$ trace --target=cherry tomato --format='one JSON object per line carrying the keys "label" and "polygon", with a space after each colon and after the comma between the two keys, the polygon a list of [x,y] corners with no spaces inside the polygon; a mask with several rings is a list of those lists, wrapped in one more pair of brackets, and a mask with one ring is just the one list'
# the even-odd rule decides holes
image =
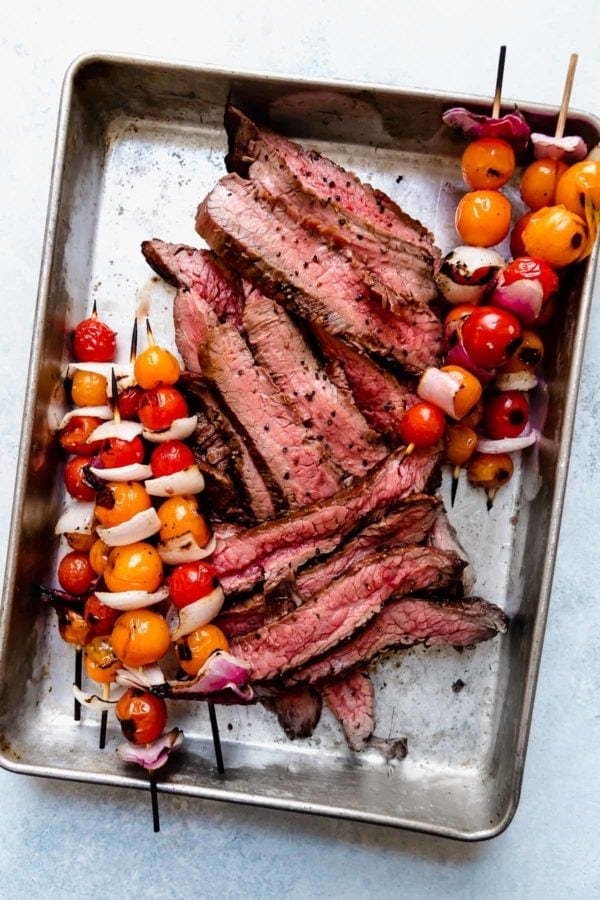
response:
{"label": "cherry tomato", "polygon": [[475,364],[484,369],[493,369],[504,363],[519,345],[521,337],[521,326],[517,318],[506,310],[488,306],[482,306],[476,308],[463,324],[462,331],[462,338],[465,349]]}
{"label": "cherry tomato", "polygon": [[502,367],[500,371],[503,373],[510,373],[535,370],[542,360],[544,352],[544,349],[542,341],[538,334],[527,329],[523,331],[521,343],[513,355]]}
{"label": "cherry tomato", "polygon": [[83,615],[92,636],[101,636],[109,634],[112,630],[116,621],[120,614],[118,610],[113,609],[99,600],[95,594],[91,594],[86,600],[84,607]]}
{"label": "cherry tomato", "polygon": [[507,454],[489,454],[476,452],[471,458],[467,467],[467,477],[470,483],[486,490],[495,490],[508,483],[514,471],[514,467],[511,457]]}
{"label": "cherry tomato", "polygon": [[58,626],[60,635],[63,640],[68,643],[80,647],[84,646],[89,640],[91,636],[89,628],[84,618],[80,612],[65,606],[60,606],[56,609],[58,620]]}
{"label": "cherry tomato", "polygon": [[445,460],[454,466],[464,466],[475,451],[478,439],[476,432],[470,427],[457,423],[449,426],[446,433],[444,453]]}
{"label": "cherry tomato", "polygon": [[60,584],[63,589],[71,594],[80,595],[88,593],[96,576],[90,564],[88,554],[80,551],[70,551],[59,563],[57,576]]}
{"label": "cherry tomato", "polygon": [[137,745],[150,743],[160,737],[165,727],[167,720],[167,708],[164,700],[147,691],[137,688],[129,688],[118,701],[116,707],[116,715],[121,725],[121,729],[125,738],[132,743]]}
{"label": "cherry tomato", "polygon": [[484,410],[482,398],[478,402],[468,414],[462,418],[460,424],[475,430],[483,419],[483,412]]}
{"label": "cherry tomato", "polygon": [[404,415],[399,425],[400,435],[405,445],[413,444],[418,448],[422,448],[432,446],[440,440],[445,430],[446,420],[443,412],[434,404],[427,402],[420,402],[411,407]]}
{"label": "cherry tomato", "polygon": [[109,591],[118,592],[133,590],[142,590],[152,593],[156,591],[162,582],[163,572],[161,559],[155,547],[146,542],[136,542],[125,546],[113,548],[109,553],[107,564],[103,572],[104,580]]}
{"label": "cherry tomato", "polygon": [[462,176],[465,182],[474,190],[486,189],[491,190],[496,190],[506,183],[511,177],[515,168],[515,156],[513,148],[505,140],[494,138],[485,137],[472,141],[466,148],[462,157]]}
{"label": "cherry tomato", "polygon": [[570,211],[584,218],[585,210],[585,199],[587,193],[596,207],[600,207],[600,160],[584,160],[573,165],[561,176],[556,189],[556,204],[562,204]]}
{"label": "cherry tomato", "polygon": [[528,255],[541,258],[554,268],[561,268],[582,259],[589,251],[589,233],[587,224],[584,220],[561,205],[556,205],[551,207],[545,207],[533,213],[522,234],[523,241]]}
{"label": "cherry tomato", "polygon": [[107,394],[107,384],[106,379],[102,374],[82,370],[78,370],[73,377],[71,388],[71,396],[73,403],[77,406],[97,406],[106,405],[108,401]]}
{"label": "cherry tomato", "polygon": [[121,662],[117,656],[109,636],[104,635],[94,637],[85,645],[84,658],[85,671],[89,678],[98,683],[109,684],[115,680],[116,673],[121,667]]}
{"label": "cherry tomato", "polygon": [[209,563],[201,561],[180,564],[174,569],[169,577],[169,590],[171,599],[174,605],[180,609],[212,592],[219,584],[217,569]]}
{"label": "cherry tomato", "polygon": [[90,458],[86,456],[75,456],[67,462],[64,472],[64,480],[68,493],[77,500],[83,502],[95,500],[95,490],[85,481],[85,470],[90,464]]}
{"label": "cherry tomato", "polygon": [[196,675],[200,669],[213,653],[218,650],[229,651],[229,644],[225,635],[216,625],[208,624],[194,631],[175,644],[175,649],[182,669],[189,675]]}
{"label": "cherry tomato", "polygon": [[198,510],[198,503],[194,497],[175,496],[164,501],[156,512],[161,522],[160,540],[164,542],[190,532],[200,547],[205,546],[211,536],[207,524]]}
{"label": "cherry tomato", "polygon": [[478,379],[471,373],[462,367],[454,365],[442,366],[441,371],[454,374],[460,382],[460,387],[454,398],[454,414],[457,419],[462,419],[477,403],[481,397],[482,393],[482,386]]}
{"label": "cherry tomato", "polygon": [[484,423],[487,432],[492,439],[514,438],[521,434],[527,423],[529,416],[529,403],[525,394],[520,391],[510,390],[492,395],[485,404],[484,415]]}
{"label": "cherry tomato", "polygon": [[500,283],[509,285],[524,279],[538,281],[543,288],[543,300],[545,301],[558,291],[559,281],[557,274],[544,260],[527,256],[520,256],[507,264],[500,274]]}
{"label": "cherry tomato", "polygon": [[490,247],[499,243],[505,238],[509,231],[511,214],[511,204],[504,195],[496,191],[479,190],[471,192],[464,195],[458,204],[455,217],[455,227],[462,240],[467,244],[483,247]]}
{"label": "cherry tomato", "polygon": [[98,538],[94,542],[89,552],[90,563],[94,571],[98,575],[102,575],[108,563],[110,547]]}
{"label": "cherry tomato", "polygon": [[476,307],[471,304],[460,304],[453,307],[447,315],[444,321],[443,330],[444,344],[446,351],[454,346],[460,338],[463,323]]}
{"label": "cherry tomato", "polygon": [[518,220],[513,229],[510,240],[510,250],[513,258],[526,255],[527,252],[523,240],[523,233],[533,214],[533,211],[524,215]]}
{"label": "cherry tomato", "polygon": [[92,317],[79,323],[74,330],[73,339],[73,352],[76,360],[80,362],[112,362],[116,351],[116,334],[107,325],[96,318]]}
{"label": "cherry tomato", "polygon": [[138,513],[150,508],[152,504],[149,496],[142,485],[136,482],[107,482],[105,488],[98,493],[95,509],[95,516],[103,527],[112,527],[127,521]]}
{"label": "cherry tomato", "polygon": [[521,198],[531,210],[537,210],[545,206],[554,205],[557,185],[560,178],[568,167],[563,161],[550,159],[539,159],[531,163],[525,170],[521,178],[520,191]]}
{"label": "cherry tomato", "polygon": [[102,444],[99,454],[100,460],[104,468],[116,468],[143,462],[145,452],[143,443],[140,437],[138,436],[129,441],[116,438],[112,438],[105,440]]}
{"label": "cherry tomato", "polygon": [[136,421],[139,419],[138,412],[139,403],[143,393],[142,389],[138,386],[132,386],[125,389],[119,393],[119,410],[123,420]]}
{"label": "cherry tomato", "polygon": [[74,532],[69,533],[65,533],[65,537],[70,548],[85,553],[89,553],[96,539],[95,533]]}
{"label": "cherry tomato", "polygon": [[142,394],[138,409],[139,419],[146,428],[158,431],[167,429],[175,419],[188,417],[188,408],[184,398],[178,390],[168,386],[160,386],[146,391]]}
{"label": "cherry tomato", "polygon": [[194,455],[190,448],[181,441],[173,440],[159,444],[153,452],[150,461],[151,466],[154,477],[160,477],[172,474],[189,467],[195,463]]}
{"label": "cherry tomato", "polygon": [[86,442],[89,437],[102,420],[98,418],[89,416],[73,416],[61,430],[59,433],[59,441],[61,445],[68,453],[89,456],[96,454],[101,445],[101,441]]}
{"label": "cherry tomato", "polygon": [[137,667],[156,662],[163,657],[169,648],[171,642],[169,628],[164,618],[157,613],[146,609],[123,613],[117,620],[111,634],[111,641],[117,656],[127,666]]}
{"label": "cherry tomato", "polygon": [[144,350],[136,359],[134,367],[135,378],[140,386],[144,389],[151,389],[163,385],[175,385],[181,373],[180,365],[172,353],[165,348],[154,345]]}

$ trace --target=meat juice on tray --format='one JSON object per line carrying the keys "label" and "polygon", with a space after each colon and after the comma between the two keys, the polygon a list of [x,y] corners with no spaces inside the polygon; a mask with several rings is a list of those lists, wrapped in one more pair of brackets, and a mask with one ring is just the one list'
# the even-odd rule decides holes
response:
{"label": "meat juice on tray", "polygon": [[[229,172],[199,205],[195,226],[209,250],[148,238],[141,247],[146,260],[177,292],[173,305],[175,336],[184,371],[168,350],[151,345],[137,360],[132,379],[123,378],[103,400],[104,411],[75,436],[72,416],[60,430],[61,443],[70,453],[96,453],[95,435],[120,443],[144,440],[142,454],[120,464],[140,467],[139,481],[101,482],[107,459],[90,466],[74,457],[67,465],[69,492],[84,505],[89,547],[77,549],[87,572],[73,571],[69,587],[86,575],[85,591],[52,598],[60,612],[87,595],[101,623],[105,608],[119,610],[119,619],[110,618],[109,651],[105,664],[88,651],[88,675],[100,670],[149,700],[142,711],[122,700],[117,710],[125,736],[137,743],[150,734],[147,769],[162,764],[182,740],[177,728],[164,735],[165,720],[155,696],[262,704],[276,715],[289,737],[307,737],[317,728],[323,701],[339,721],[352,751],[372,748],[400,759],[408,750],[402,736],[376,737],[375,695],[368,671],[382,655],[419,643],[471,646],[505,631],[508,619],[497,606],[467,594],[473,581],[467,559],[450,528],[437,491],[443,454],[454,467],[466,465],[491,498],[502,482],[501,462],[507,454],[535,442],[524,391],[535,384],[542,349],[536,332],[523,328],[518,309],[527,308],[524,325],[535,327],[554,289],[542,270],[516,261],[514,274],[496,252],[459,248],[442,263],[432,235],[384,194],[317,153],[258,126],[232,105],[226,109]],[[477,244],[477,214],[487,197],[477,197],[456,219],[462,238]],[[499,149],[472,146],[464,165],[477,191],[482,154]],[[449,302],[468,304],[443,322],[431,304],[440,289]],[[123,434],[120,411],[137,391],[130,415],[143,421]],[[118,548],[99,547],[99,535],[125,529]],[[535,221],[522,239],[543,249],[544,234]],[[493,246],[498,234],[487,231],[478,243]],[[84,645],[93,637],[79,629],[75,643]],[[529,279],[525,296],[510,285]],[[132,580],[126,592],[114,571]],[[588,221],[583,241],[590,247],[592,227]],[[99,423],[113,416],[115,433]],[[117,701],[104,690],[104,709]],[[164,653],[175,643],[175,663]],[[455,353],[444,367],[443,350]],[[167,442],[181,445],[167,455]],[[498,303],[488,306],[495,288]]]}

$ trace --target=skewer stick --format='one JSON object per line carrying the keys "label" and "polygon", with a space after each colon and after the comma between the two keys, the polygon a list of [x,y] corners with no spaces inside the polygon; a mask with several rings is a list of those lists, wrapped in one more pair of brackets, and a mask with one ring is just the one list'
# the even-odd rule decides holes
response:
{"label": "skewer stick", "polygon": [[[99,740],[99,749],[105,749],[107,728],[108,710],[103,710],[101,714],[101,720]],[[110,698],[110,684],[103,684],[102,689],[102,697],[104,701],[108,701]]]}
{"label": "skewer stick", "polygon": [[153,829],[154,833],[160,832],[160,823],[156,775],[155,771],[149,771],[149,777],[151,801],[153,824]]}
{"label": "skewer stick", "polygon": [[111,381],[112,399],[113,419],[115,423],[119,423],[121,420],[119,405],[118,388],[114,367],[111,370]]}
{"label": "skewer stick", "polygon": [[[75,674],[74,681],[76,686],[81,690],[82,682],[82,668],[83,648],[78,645],[75,651]],[[74,721],[81,721],[81,704],[76,697],[74,700]]]}
{"label": "skewer stick", "polygon": [[224,775],[225,771],[217,719],[214,704],[210,701],[208,701],[208,705],[211,728],[217,768],[219,775]]}
{"label": "skewer stick", "polygon": [[486,508],[488,512],[492,509],[496,493],[497,493],[497,489],[491,489],[486,492],[487,498],[486,504]]}
{"label": "skewer stick", "polygon": [[91,316],[92,319],[96,319],[98,316],[96,299],[94,298]]}
{"label": "skewer stick", "polygon": [[411,455],[415,449],[415,444],[411,442],[406,447],[404,455],[405,457]]}
{"label": "skewer stick", "polygon": [[451,506],[453,507],[455,503],[456,496],[459,482],[460,470],[460,466],[456,465],[453,469],[452,473],[451,492]]}
{"label": "skewer stick", "polygon": [[506,45],[502,45],[500,49],[494,98],[492,108],[492,118],[499,118],[500,112],[502,87],[506,53]]}
{"label": "skewer stick", "polygon": [[574,53],[571,55],[563,92],[563,95],[555,132],[555,137],[559,139],[563,137],[568,111],[571,93],[573,85],[578,59],[578,54]]}
{"label": "skewer stick", "polygon": [[138,330],[138,326],[137,317],[135,317],[130,347],[130,362],[133,367],[136,359],[137,353]]}
{"label": "skewer stick", "polygon": [[150,323],[149,318],[146,318],[146,330],[147,334],[148,346],[154,346],[156,342],[154,338]]}

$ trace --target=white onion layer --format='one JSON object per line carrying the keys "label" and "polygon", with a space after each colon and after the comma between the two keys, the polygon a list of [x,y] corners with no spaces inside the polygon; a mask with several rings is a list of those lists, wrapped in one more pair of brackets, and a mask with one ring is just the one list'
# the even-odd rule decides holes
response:
{"label": "white onion layer", "polygon": [[176,565],[187,562],[191,562],[200,560],[209,556],[213,553],[216,547],[216,539],[213,534],[205,547],[200,547],[191,533],[187,532],[182,535],[157,544],[157,549],[163,563],[170,565]]}
{"label": "white onion layer", "polygon": [[190,436],[195,430],[197,423],[197,415],[176,419],[172,422],[169,428],[161,431],[155,431],[145,428],[143,430],[143,435],[145,439],[152,443],[161,443],[172,440],[183,440]]}
{"label": "white onion layer", "polygon": [[87,443],[102,440],[114,438],[126,441],[131,441],[143,432],[143,427],[140,422],[126,421],[121,421],[117,422],[113,420],[102,423],[96,428],[87,439]]}
{"label": "white onion layer", "polygon": [[165,584],[156,591],[151,593],[141,590],[133,590],[121,592],[95,592],[95,596],[103,603],[113,609],[124,611],[140,609],[155,605],[167,599],[169,595],[168,587]]}
{"label": "white onion layer", "polygon": [[495,387],[501,391],[517,390],[520,391],[528,391],[533,389],[538,385],[538,380],[534,373],[530,371],[525,370],[517,372],[503,373],[496,376]]}
{"label": "white onion layer", "polygon": [[175,641],[185,636],[211,622],[219,614],[224,602],[224,593],[222,587],[218,586],[211,593],[180,609],[176,610],[178,617],[178,624],[171,634],[171,639]]}
{"label": "white onion layer", "polygon": [[518,451],[526,448],[536,443],[539,437],[539,431],[532,429],[526,433],[514,438],[507,438],[495,440],[484,438],[480,438],[476,446],[477,451],[484,453],[493,454],[509,453]]}
{"label": "white onion layer", "polygon": [[62,430],[72,418],[79,417],[91,417],[108,420],[112,418],[113,414],[111,409],[107,406],[90,406],[86,407],[78,407],[66,413],[58,424],[57,431]]}
{"label": "white onion layer", "polygon": [[462,382],[459,373],[444,372],[434,367],[429,367],[424,371],[417,388],[417,393],[422,399],[434,404],[451,417],[456,418],[455,411],[455,398],[458,391],[461,387]]}
{"label": "white onion layer", "polygon": [[93,530],[95,502],[75,502],[64,510],[56,523],[55,530],[56,535],[68,533],[91,534]]}
{"label": "white onion layer", "polygon": [[199,493],[204,489],[205,485],[203,476],[197,465],[193,465],[181,470],[167,475],[149,479],[145,481],[145,488],[148,494],[153,496],[166,497],[177,495],[190,495]]}
{"label": "white onion layer", "polygon": [[90,472],[98,478],[105,481],[120,482],[141,481],[148,478],[152,473],[151,466],[139,463],[135,463],[126,466],[110,468],[102,468],[90,467]]}
{"label": "white onion layer", "polygon": [[161,527],[161,522],[155,510],[151,507],[136,514],[127,521],[111,527],[97,527],[98,537],[111,547],[124,546],[131,543],[142,541],[158,532]]}

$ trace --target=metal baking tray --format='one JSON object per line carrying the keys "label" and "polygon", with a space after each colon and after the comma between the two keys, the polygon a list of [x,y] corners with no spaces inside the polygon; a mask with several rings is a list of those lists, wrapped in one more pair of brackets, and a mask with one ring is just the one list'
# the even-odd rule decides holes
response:
{"label": "metal baking tray", "polygon": [[[223,173],[226,139],[221,116],[228,97],[302,143],[315,146],[389,194],[433,231],[444,252],[457,243],[452,218],[462,187],[459,162],[464,142],[441,125],[441,112],[453,104],[486,110],[483,99],[399,90],[383,86],[313,81],[230,72],[129,57],[89,56],[77,61],[67,74],[60,113],[0,626],[0,764],[15,772],[144,789],[148,783],[116,758],[117,728],[109,729],[107,750],[98,752],[98,717],[86,712],[79,724],[72,720],[73,655],[59,639],[53,615],[40,604],[37,586],[51,578],[57,554],[52,528],[61,508],[60,456],[51,432],[49,414],[56,406],[69,329],[88,312],[95,297],[104,318],[126,336],[138,303],[149,304],[155,333],[171,341],[170,291],[152,279],[139,251],[140,241],[155,236],[178,242],[199,243],[193,227],[196,205]],[[172,710],[172,721],[184,728],[187,742],[161,774],[160,791],[329,815],[472,840],[493,837],[507,826],[517,808],[550,592],[596,256],[569,273],[547,353],[548,413],[538,452],[529,453],[489,515],[481,496],[462,481],[452,518],[479,574],[476,591],[504,607],[512,618],[508,635],[459,654],[451,648],[407,650],[376,667],[378,734],[408,737],[408,758],[388,764],[374,751],[352,755],[327,711],[313,738],[291,744],[262,707],[219,709],[227,774],[216,774],[206,705],[180,702]],[[572,113],[566,131],[583,134],[590,146],[599,142],[600,122],[587,114]],[[536,131],[552,131],[557,110],[520,104]],[[517,188],[507,189],[517,216],[521,211]],[[457,678],[466,685],[458,694],[451,690]]]}

